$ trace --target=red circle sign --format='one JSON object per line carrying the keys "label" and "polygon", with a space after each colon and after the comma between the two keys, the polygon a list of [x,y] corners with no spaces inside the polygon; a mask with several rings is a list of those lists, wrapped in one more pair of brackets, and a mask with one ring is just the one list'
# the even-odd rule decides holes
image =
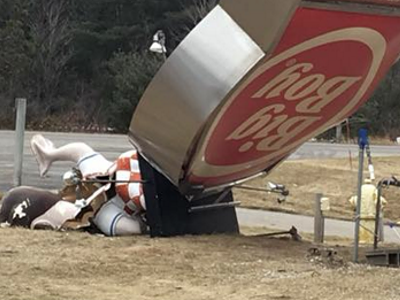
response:
{"label": "red circle sign", "polygon": [[[232,102],[221,117],[210,138],[205,153],[206,160],[209,164],[222,166],[227,165],[241,164],[258,159],[281,149],[306,136],[322,126],[336,115],[359,90],[370,69],[372,58],[371,50],[363,43],[351,41],[342,41],[317,47],[289,58],[266,70],[245,86]],[[331,59],[340,59],[340,63],[332,63]],[[354,60],[356,54],[360,59]]]}
{"label": "red circle sign", "polygon": [[272,57],[267,57],[256,65],[238,85],[216,114],[211,124],[205,131],[187,174],[190,184],[211,187],[231,183],[253,176],[262,171],[271,169],[303,143],[327,129],[342,121],[357,110],[360,105],[365,102],[379,81],[398,56],[400,41],[397,37],[400,24],[400,18],[358,14],[336,11],[305,9],[297,10]]}

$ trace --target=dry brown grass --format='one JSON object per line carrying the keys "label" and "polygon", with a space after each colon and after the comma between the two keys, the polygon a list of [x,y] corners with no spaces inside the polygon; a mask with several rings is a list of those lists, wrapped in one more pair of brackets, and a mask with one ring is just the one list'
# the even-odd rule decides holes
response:
{"label": "dry brown grass", "polygon": [[[325,160],[313,160],[287,161],[282,164],[265,179],[258,178],[248,184],[259,187],[265,185],[267,181],[274,181],[280,183],[285,184],[290,191],[290,196],[286,202],[282,204],[278,204],[275,195],[249,191],[245,190],[235,189],[235,198],[242,202],[242,206],[272,210],[277,210],[306,215],[313,215],[314,200],[316,193],[321,193],[330,198],[331,207],[331,211],[327,212],[327,216],[344,219],[350,219],[354,216],[352,209],[347,200],[357,192],[357,183],[358,159],[353,160],[351,167],[349,159],[327,159]],[[375,158],[373,159],[377,181],[385,177],[389,177],[392,175],[400,174],[400,157]],[[388,204],[385,210],[385,217],[389,219],[400,221],[400,188],[391,187],[391,188],[383,190],[384,197],[388,200]],[[364,176],[368,175],[365,170]]]}
{"label": "dry brown grass", "polygon": [[[259,235],[270,231],[262,228],[240,228],[245,235],[227,236],[190,236],[162,239],[151,239],[147,236],[118,238],[108,238],[76,232],[51,232],[8,228],[0,230],[0,300],[132,300],[160,299],[164,300],[211,299],[241,300],[246,299],[364,299],[398,299],[400,291],[396,283],[400,276],[396,269],[377,268],[350,263],[351,255],[351,241],[328,236],[326,246],[338,253],[334,257],[310,255],[309,249],[315,247],[310,241],[312,237],[306,234],[302,242],[296,242],[286,238],[269,238]],[[346,199],[356,190],[356,164],[351,171],[347,160],[326,160],[322,161],[286,161],[267,179],[286,184],[291,191],[291,198],[278,209],[299,213],[312,214],[315,192],[321,192],[330,197],[332,202],[331,216],[351,218],[352,213]],[[246,191],[236,190],[236,197],[247,206],[270,209],[277,209],[275,197]],[[396,173],[400,166],[396,159],[383,158],[374,160],[378,178]],[[385,193],[390,202],[386,214],[397,219],[397,195]],[[265,182],[257,179],[252,184],[261,185]]]}
{"label": "dry brown grass", "polygon": [[[151,239],[147,237],[107,238],[80,233],[67,233],[25,230],[24,229],[1,229],[0,242],[0,288],[2,300],[34,300],[91,299],[102,300],[161,299],[165,300],[210,299],[379,299],[396,299],[399,291],[395,284],[400,275],[397,270],[383,269],[354,265],[348,262],[350,255],[350,246],[330,246],[339,253],[333,258],[309,256],[309,250],[312,245],[309,241],[295,242],[286,238],[274,239],[258,236],[191,236],[163,239]],[[253,234],[261,231],[247,230]]]}

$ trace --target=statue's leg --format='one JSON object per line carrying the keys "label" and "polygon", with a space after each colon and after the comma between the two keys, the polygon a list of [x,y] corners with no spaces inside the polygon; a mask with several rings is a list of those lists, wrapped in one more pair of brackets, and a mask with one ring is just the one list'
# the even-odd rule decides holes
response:
{"label": "statue's leg", "polygon": [[102,206],[98,212],[93,220],[98,229],[108,236],[122,236],[142,234],[146,232],[147,230],[146,226],[143,221],[139,216],[129,216],[124,212],[122,200],[117,200],[117,197],[115,197]]}
{"label": "statue's leg", "polygon": [[47,173],[52,163],[56,161],[68,161],[76,163],[82,158],[90,154],[95,152],[91,147],[84,143],[79,142],[67,144],[61,147],[57,148],[54,145],[49,139],[45,138],[41,135],[34,135],[31,140],[31,147],[32,151],[36,158],[39,168],[39,172],[42,177]]}

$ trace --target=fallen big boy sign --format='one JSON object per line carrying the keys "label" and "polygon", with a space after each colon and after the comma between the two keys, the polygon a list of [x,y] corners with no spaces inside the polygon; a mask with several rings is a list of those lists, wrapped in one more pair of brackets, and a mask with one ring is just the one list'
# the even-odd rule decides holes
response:
{"label": "fallen big boy sign", "polygon": [[[314,7],[308,1],[305,7],[298,1],[293,1],[293,6],[281,10],[282,21],[264,25],[260,30],[282,31],[278,44],[271,43],[269,50],[263,49],[263,55],[253,58],[257,50],[249,51],[242,50],[246,37],[234,45],[240,52],[239,59],[247,55],[255,64],[245,67],[235,83],[216,101],[214,95],[222,92],[208,83],[204,88],[211,89],[210,95],[205,95],[195,102],[182,89],[168,83],[169,89],[180,89],[178,94],[187,105],[193,106],[193,118],[198,118],[194,113],[201,112],[203,119],[187,127],[188,138],[183,150],[170,153],[181,156],[175,170],[171,169],[164,158],[149,147],[149,140],[159,148],[167,146],[147,136],[145,141],[139,130],[141,126],[140,108],[133,120],[131,130],[134,143],[141,148],[145,156],[177,186],[189,185],[209,188],[231,183],[254,175],[264,170],[269,170],[307,140],[352,114],[371,94],[383,76],[398,57],[400,50],[400,17],[383,15],[379,10],[366,14],[363,10],[347,12],[345,6]],[[180,55],[182,59],[187,51],[178,50],[176,56],[171,56],[171,63],[164,66],[160,73],[166,72],[165,68],[176,68],[175,58]],[[150,91],[143,100],[145,110],[151,107],[145,101],[157,102]],[[210,65],[208,75],[219,79],[221,74]],[[170,135],[171,149],[181,140]],[[167,131],[170,121],[160,120],[161,127]],[[201,45],[200,33],[195,30],[193,36],[198,37],[197,46]],[[174,121],[179,123],[179,107],[176,108]],[[247,31],[246,23],[240,17],[238,23]],[[269,1],[265,4],[278,6],[280,2]],[[182,73],[187,81],[188,73],[182,66]],[[195,76],[192,80],[198,80],[200,86],[203,82]],[[226,85],[226,80],[220,80],[221,86]],[[254,32],[245,31],[251,36],[255,36]],[[188,41],[195,44],[194,37]],[[149,89],[158,88],[150,85]]]}

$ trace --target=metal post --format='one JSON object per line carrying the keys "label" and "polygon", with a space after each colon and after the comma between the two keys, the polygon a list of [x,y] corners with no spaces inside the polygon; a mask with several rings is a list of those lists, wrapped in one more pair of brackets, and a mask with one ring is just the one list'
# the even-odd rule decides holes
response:
{"label": "metal post", "polygon": [[317,193],[319,194],[316,194],[315,203],[315,208],[314,229],[314,242],[317,243],[323,243],[324,239],[324,217],[321,208],[321,200],[323,195],[321,193]]}
{"label": "metal post", "polygon": [[342,123],[341,123],[337,125],[336,128],[336,143],[341,143],[342,141],[342,127],[343,127]]}
{"label": "metal post", "polygon": [[354,254],[353,261],[358,263],[359,243],[359,234],[360,224],[361,202],[362,190],[363,176],[364,154],[365,147],[368,143],[367,132],[364,128],[359,131],[359,165],[358,174],[357,197],[357,201],[355,221],[355,227],[354,234],[355,232],[354,243]]}
{"label": "metal post", "polygon": [[381,207],[381,198],[382,182],[380,182],[378,183],[377,192],[377,199],[375,221],[374,239],[374,243],[373,247],[375,251],[376,250],[378,246],[379,236],[380,215]]}
{"label": "metal post", "polygon": [[364,153],[364,148],[360,147],[359,152],[359,165],[358,176],[357,197],[357,201],[355,221],[355,230],[354,251],[354,262],[358,262],[359,239],[360,220],[361,206],[361,200],[362,192],[361,194],[362,187],[363,175]]}
{"label": "metal post", "polygon": [[16,112],[15,135],[14,163],[14,175],[13,182],[14,186],[21,186],[22,171],[23,159],[24,137],[25,130],[26,112],[26,99],[22,98],[17,98],[15,101]]}

